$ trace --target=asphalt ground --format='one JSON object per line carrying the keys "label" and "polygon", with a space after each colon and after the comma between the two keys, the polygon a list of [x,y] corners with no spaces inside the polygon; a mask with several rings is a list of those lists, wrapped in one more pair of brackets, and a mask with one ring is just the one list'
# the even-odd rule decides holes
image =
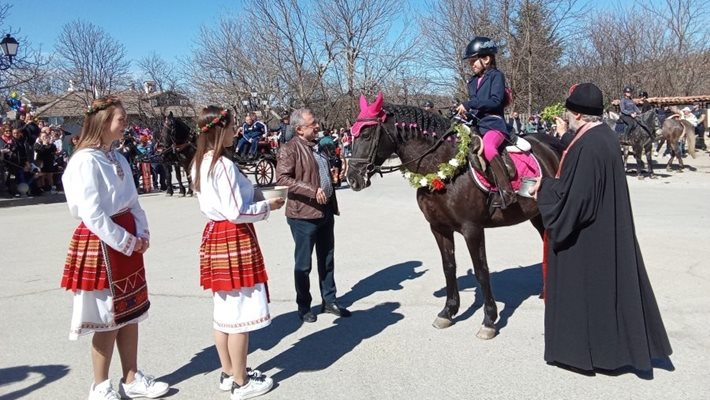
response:
{"label": "asphalt ground", "polygon": [[[292,274],[293,242],[282,210],[274,212],[269,221],[255,224],[270,276],[272,325],[252,333],[248,363],[273,377],[277,385],[263,399],[439,399],[707,399],[710,385],[708,377],[710,302],[707,238],[710,233],[710,157],[702,151],[695,160],[685,159],[695,170],[668,173],[659,168],[659,179],[639,181],[629,176],[637,236],[673,348],[672,365],[661,364],[650,374],[626,371],[616,374],[581,375],[543,362],[543,303],[538,297],[541,286],[541,241],[530,223],[487,231],[487,248],[493,288],[500,312],[498,336],[486,342],[475,337],[483,318],[481,299],[463,240],[458,236],[456,253],[462,305],[454,326],[440,331],[430,325],[444,304],[444,282],[438,249],[414,198],[414,191],[397,173],[373,180],[373,186],[358,194],[346,189],[337,191],[343,215],[336,219],[336,279],[341,303],[354,312],[349,319],[320,314],[316,323],[303,325],[297,318]],[[7,200],[0,209],[0,399],[85,399],[92,379],[89,336],[72,343],[67,339],[71,310],[71,295],[58,287],[69,237],[78,222],[70,217],[65,204],[53,199],[27,201]],[[150,318],[140,325],[139,367],[172,384],[168,397],[178,399],[228,399],[228,394],[218,391],[219,363],[212,339],[212,297],[198,286],[198,248],[205,221],[199,212],[196,198],[167,198],[160,193],[140,196],[151,225],[152,241],[146,260],[151,302]],[[116,386],[121,370],[116,352],[110,373]],[[315,270],[312,275],[312,293],[318,298]]]}

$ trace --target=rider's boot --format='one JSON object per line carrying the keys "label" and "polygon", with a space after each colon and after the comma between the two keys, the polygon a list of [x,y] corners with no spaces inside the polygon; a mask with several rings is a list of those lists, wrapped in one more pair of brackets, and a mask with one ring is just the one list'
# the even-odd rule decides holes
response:
{"label": "rider's boot", "polygon": [[495,184],[498,189],[498,194],[493,197],[491,206],[505,210],[510,205],[517,201],[517,194],[513,191],[506,167],[500,155],[496,155],[489,163],[489,164]]}

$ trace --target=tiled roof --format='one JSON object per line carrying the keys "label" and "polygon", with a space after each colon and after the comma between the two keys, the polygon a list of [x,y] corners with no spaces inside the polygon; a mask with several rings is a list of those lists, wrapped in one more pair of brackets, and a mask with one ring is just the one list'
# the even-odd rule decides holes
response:
{"label": "tiled roof", "polygon": [[[55,97],[39,96],[32,102],[40,106],[35,110],[35,115],[39,117],[83,117],[86,109],[89,103],[92,99],[91,95],[82,91],[71,91]],[[166,114],[172,111],[175,116],[182,117],[194,117],[196,114],[194,108],[188,102],[184,105],[156,106],[151,105],[150,99],[157,97],[163,93],[147,95],[141,92],[128,90],[126,91],[115,93],[122,101],[127,113],[129,116],[140,115],[156,115]],[[177,95],[186,100],[185,96]]]}
{"label": "tiled roof", "polygon": [[[696,103],[705,103],[710,102],[710,95],[698,95],[694,96],[668,97],[649,97],[647,100],[650,104],[659,106],[680,105],[686,105]],[[619,98],[612,101],[612,105],[619,105]],[[642,98],[638,98],[633,101],[638,104],[642,103]]]}

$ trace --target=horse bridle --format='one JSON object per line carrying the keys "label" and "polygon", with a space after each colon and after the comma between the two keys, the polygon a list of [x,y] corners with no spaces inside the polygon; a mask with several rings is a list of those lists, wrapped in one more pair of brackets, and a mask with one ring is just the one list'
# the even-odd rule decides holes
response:
{"label": "horse bridle", "polygon": [[[439,136],[436,142],[419,156],[413,159],[395,166],[383,168],[375,165],[375,160],[379,147],[382,131],[384,131],[393,144],[396,144],[400,135],[399,130],[395,130],[397,137],[396,137],[386,129],[381,118],[376,117],[374,118],[366,118],[356,119],[356,122],[377,122],[374,139],[374,144],[368,153],[367,158],[352,157],[348,158],[348,167],[352,167],[363,179],[367,180],[370,173],[378,172],[381,175],[400,170],[407,165],[421,161],[423,158],[435,150],[449,135],[453,133],[452,129]],[[365,163],[365,168],[363,169],[355,165],[351,165],[351,162],[361,163]]]}

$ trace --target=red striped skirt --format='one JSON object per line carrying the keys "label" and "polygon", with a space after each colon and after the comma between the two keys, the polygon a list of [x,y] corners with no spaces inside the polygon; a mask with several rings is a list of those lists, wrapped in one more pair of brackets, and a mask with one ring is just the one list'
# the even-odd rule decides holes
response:
{"label": "red striped skirt", "polygon": [[[82,222],[76,229],[70,242],[60,287],[73,291],[82,290],[89,291],[110,289],[114,306],[114,321],[118,324],[129,321],[141,315],[149,309],[148,295],[142,254],[134,252],[131,256],[127,256],[106,245],[92,232]],[[111,217],[113,221],[124,228],[130,233],[135,235],[136,231],[135,219],[130,212],[126,211]]]}
{"label": "red striped skirt", "polygon": [[209,221],[204,230],[200,251],[200,285],[205,289],[210,289],[214,292],[221,291],[231,291],[237,289],[252,287],[259,283],[266,283],[268,279],[263,259],[252,224],[234,224],[228,221]]}

